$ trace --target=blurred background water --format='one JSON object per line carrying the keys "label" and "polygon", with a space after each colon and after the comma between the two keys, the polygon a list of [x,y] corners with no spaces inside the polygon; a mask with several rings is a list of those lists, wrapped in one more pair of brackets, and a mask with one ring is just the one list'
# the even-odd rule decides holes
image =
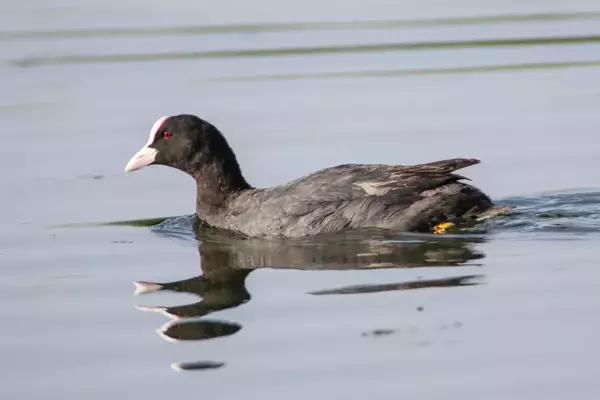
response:
{"label": "blurred background water", "polygon": [[[137,397],[323,398],[502,399],[563,398],[596,399],[600,387],[596,370],[600,275],[597,271],[600,208],[598,140],[600,93],[600,4],[594,1],[362,1],[246,2],[235,0],[208,3],[125,0],[114,2],[32,0],[0,3],[0,115],[2,122],[0,259],[1,337],[0,397],[8,399]],[[151,125],[159,116],[185,112],[196,114],[214,123],[229,138],[248,180],[256,186],[276,185],[324,167],[342,163],[416,163],[456,157],[475,157],[483,163],[463,172],[497,201],[518,205],[518,213],[493,224],[487,233],[440,239],[365,232],[293,244],[246,241],[194,230],[192,217],[160,218],[189,215],[194,210],[195,188],[187,176],[166,168],[151,168],[129,176],[121,173],[127,160],[145,141]]]}

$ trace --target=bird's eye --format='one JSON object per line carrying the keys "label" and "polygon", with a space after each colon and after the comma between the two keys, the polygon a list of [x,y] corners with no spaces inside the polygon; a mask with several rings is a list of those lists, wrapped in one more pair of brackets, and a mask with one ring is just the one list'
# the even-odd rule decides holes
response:
{"label": "bird's eye", "polygon": [[170,131],[166,131],[163,133],[163,137],[166,139],[168,139],[172,137],[172,132]]}

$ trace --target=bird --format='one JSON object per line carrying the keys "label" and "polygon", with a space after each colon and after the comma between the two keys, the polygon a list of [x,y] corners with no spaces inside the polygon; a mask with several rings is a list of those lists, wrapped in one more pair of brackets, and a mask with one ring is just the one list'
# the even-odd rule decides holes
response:
{"label": "bird", "polygon": [[257,188],[250,185],[244,176],[235,154],[225,137],[214,125],[191,113],[160,117],[152,126],[147,143],[131,157],[125,168],[125,172],[136,171],[151,165],[163,165],[185,172],[195,180],[197,186],[196,213],[203,225],[244,236],[285,239],[306,237],[355,229],[374,228],[403,232],[438,234],[448,233],[451,229],[477,223],[509,212],[513,207],[494,204],[488,195],[464,181],[469,179],[454,172],[460,169],[477,164],[480,160],[471,158],[456,158],[414,165],[394,164],[344,164],[322,169],[286,183],[271,187]]}

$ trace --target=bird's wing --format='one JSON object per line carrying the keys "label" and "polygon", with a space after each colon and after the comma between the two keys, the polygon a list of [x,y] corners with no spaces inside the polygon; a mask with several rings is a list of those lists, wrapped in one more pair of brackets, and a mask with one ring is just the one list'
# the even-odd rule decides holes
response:
{"label": "bird's wing", "polygon": [[372,196],[377,197],[385,196],[395,198],[397,202],[410,204],[415,201],[452,182],[468,178],[452,173],[456,170],[479,163],[479,160],[458,158],[417,165],[348,164],[341,165],[322,170],[298,179],[287,184],[271,189],[269,202],[283,202],[282,206],[287,214],[301,216],[327,204],[355,200]]}

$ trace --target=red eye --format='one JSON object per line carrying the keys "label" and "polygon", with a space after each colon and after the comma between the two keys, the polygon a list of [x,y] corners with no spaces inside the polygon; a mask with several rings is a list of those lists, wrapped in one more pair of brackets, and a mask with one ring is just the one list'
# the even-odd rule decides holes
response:
{"label": "red eye", "polygon": [[168,139],[172,137],[172,132],[170,131],[166,131],[163,133],[163,137],[166,139]]}

